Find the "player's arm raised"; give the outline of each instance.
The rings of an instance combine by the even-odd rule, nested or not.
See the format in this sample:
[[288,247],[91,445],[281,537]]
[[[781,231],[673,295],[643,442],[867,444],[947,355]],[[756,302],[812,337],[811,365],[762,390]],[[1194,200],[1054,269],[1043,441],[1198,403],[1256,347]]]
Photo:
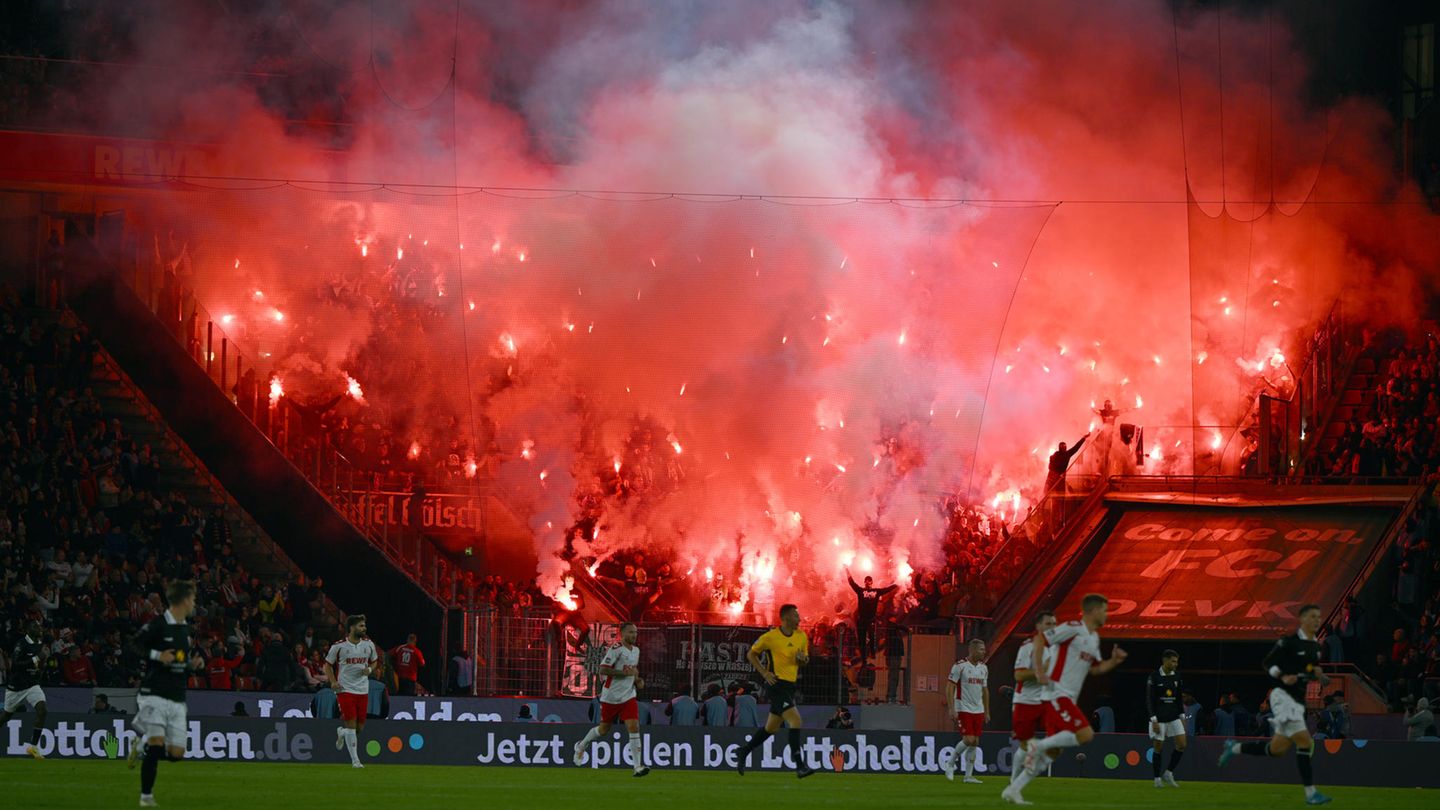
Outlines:
[[1123,649],[1117,645],[1112,648],[1112,653],[1110,657],[1105,660],[1095,664],[1091,667],[1090,672],[1098,675],[1108,673],[1116,668],[1125,660],[1128,655]]

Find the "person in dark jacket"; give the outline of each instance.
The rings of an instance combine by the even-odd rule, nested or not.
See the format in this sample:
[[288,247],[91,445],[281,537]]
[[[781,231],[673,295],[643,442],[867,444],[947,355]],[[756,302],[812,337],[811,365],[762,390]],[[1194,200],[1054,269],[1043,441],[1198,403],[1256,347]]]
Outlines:
[[1061,495],[1065,494],[1065,476],[1072,458],[1080,451],[1088,437],[1088,432],[1071,447],[1067,448],[1066,442],[1060,442],[1056,451],[1050,455],[1045,489],[1047,493],[1054,491]]

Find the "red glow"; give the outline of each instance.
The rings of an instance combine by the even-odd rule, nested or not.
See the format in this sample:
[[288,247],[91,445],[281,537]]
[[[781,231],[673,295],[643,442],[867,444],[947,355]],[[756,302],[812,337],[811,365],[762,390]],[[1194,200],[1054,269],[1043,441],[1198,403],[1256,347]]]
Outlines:
[[[448,52],[456,30],[475,46],[452,67],[456,90],[437,109],[401,110],[376,92],[374,71],[336,72],[355,125],[323,160],[252,92],[228,86],[214,94],[173,87],[195,140],[214,145],[216,171],[296,180],[283,188],[243,192],[147,190],[136,208],[147,265],[193,280],[197,300],[226,327],[233,350],[283,374],[297,404],[349,394],[345,416],[379,422],[413,461],[459,438],[466,479],[482,466],[529,541],[543,592],[572,604],[563,576],[633,548],[738,588],[716,610],[768,609],[788,599],[828,612],[848,591],[839,562],[901,580],[946,564],[944,503],[961,503],[1010,530],[1037,504],[1055,444],[1093,433],[1075,471],[1089,473],[1098,435],[1117,422],[1145,429],[1145,472],[1186,474],[1219,462],[1262,391],[1303,369],[1314,323],[1343,289],[1354,289],[1354,310],[1406,316],[1409,268],[1430,266],[1437,230],[1385,206],[1326,205],[1325,194],[1354,201],[1417,193],[1393,181],[1383,113],[1358,99],[1312,108],[1305,64],[1283,22],[1206,3],[1174,19],[1164,3],[1074,5],[1040,0],[1017,11],[1012,4],[768,4],[755,16],[718,2],[697,20],[699,49],[670,48],[665,25],[638,25],[618,39],[596,20],[535,10],[515,32],[464,5],[443,36],[429,28],[430,11],[395,6],[385,87],[422,90],[429,57]],[[368,16],[338,15],[331,43],[369,42]],[[526,112],[485,84],[521,57],[528,68],[511,77]],[[872,32],[894,29],[906,38],[879,70]],[[608,531],[567,547],[567,530],[591,520]],[[799,565],[793,552],[817,539],[823,555]],[[1223,34],[1224,84],[1214,80],[1218,30]],[[666,197],[670,191],[715,192],[721,200]],[[911,106],[914,88],[946,88]],[[616,192],[509,192],[569,188]],[[1109,399],[1120,415],[1093,412]]]

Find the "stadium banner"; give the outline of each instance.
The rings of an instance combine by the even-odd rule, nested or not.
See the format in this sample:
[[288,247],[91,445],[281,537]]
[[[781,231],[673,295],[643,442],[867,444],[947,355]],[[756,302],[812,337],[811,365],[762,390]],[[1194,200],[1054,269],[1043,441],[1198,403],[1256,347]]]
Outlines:
[[[391,695],[388,719],[467,723],[499,723],[515,719],[522,704],[530,707],[534,717],[548,723],[590,723],[591,701],[587,699],[446,697],[408,697]],[[188,714],[193,717],[229,717],[237,702],[243,704],[247,713],[256,719],[308,719],[312,717],[312,693],[203,690],[189,690],[187,698]],[[132,715],[136,711],[135,688],[116,688],[45,687],[49,711],[62,714],[85,714],[91,709],[95,694],[105,694],[111,705]],[[806,724],[822,725],[835,711],[832,705],[803,705],[800,709]],[[646,701],[653,724],[665,724],[664,703]],[[859,718],[862,708],[850,705],[851,713]]]
[[[0,177],[13,180],[55,183],[115,186],[151,186],[175,178],[203,179],[226,175],[250,176],[262,170],[244,155],[225,154],[214,144],[53,132],[37,132],[0,129]],[[309,148],[306,164],[317,171],[311,179],[319,182],[343,180],[344,170],[340,152]]]
[[[363,760],[370,764],[572,767],[572,746],[588,731],[588,724],[431,724],[397,721],[368,722],[359,737]],[[188,759],[234,762],[254,761],[344,764],[349,754],[334,748],[337,722],[305,719],[199,718],[189,720],[185,754]],[[959,738],[955,733],[817,730],[806,730],[801,752],[811,766],[833,771],[879,774],[938,774]],[[1321,785],[1413,787],[1440,787],[1440,770],[1427,766],[1437,748],[1432,744],[1394,741],[1324,740],[1317,746],[1316,773]],[[642,733],[642,758],[653,768],[690,770],[733,769],[738,749],[750,736],[740,728],[652,727]],[[63,759],[124,758],[135,735],[124,717],[92,715],[52,715],[38,745],[42,755]],[[1051,769],[1054,776],[1151,779],[1146,735],[1102,734],[1080,750],[1066,750]],[[1219,738],[1194,739],[1178,776],[1186,781],[1292,782],[1294,773],[1289,761],[1242,756],[1223,771],[1215,764],[1222,742]],[[1008,774],[1015,761],[1013,742],[1004,732],[988,732],[982,736],[977,774]],[[618,729],[592,746],[583,768],[630,767],[630,756],[623,733]],[[753,770],[793,770],[793,757],[784,742],[772,738],[750,759]],[[25,757],[30,717],[14,718],[3,728],[5,756]]]
[[152,184],[162,179],[187,175],[209,176],[217,173],[217,155],[214,146],[197,144],[60,133],[46,133],[0,130],[0,175],[13,179],[77,183],[98,183],[110,185]]
[[[667,700],[682,687],[691,686],[690,657],[693,646],[692,625],[646,625],[638,628],[638,645],[642,653],[641,670],[644,674],[644,687],[638,691],[641,700]],[[599,675],[600,662],[605,652],[620,641],[620,624],[595,622],[590,624],[583,644],[572,643],[567,639],[561,686],[561,695],[577,698],[592,698],[600,693],[602,679]]]
[[[431,534],[475,534],[484,528],[483,511],[480,497],[464,494],[432,493],[424,496],[419,508],[419,519],[422,530]],[[412,526],[412,496],[409,492],[389,491],[357,490],[349,492],[344,511],[349,518],[379,530],[387,526],[395,528]]]
[[[724,689],[738,683],[753,693],[757,691],[759,678],[747,659],[748,652],[757,639],[771,628],[766,627],[705,625],[699,627],[693,651],[687,649],[688,644],[682,646],[681,655],[675,657],[674,666],[678,677],[683,672],[687,678],[692,667],[698,678],[697,695],[703,694],[710,686],[717,685]],[[768,702],[762,692],[758,698]]]
[[1096,591],[1110,598],[1109,620],[1102,634],[1117,638],[1237,640],[1274,638],[1294,628],[1298,606],[1313,601],[1329,609],[1341,598],[1396,514],[1394,507],[1301,505],[1258,508],[1147,508],[1126,510],[1059,608],[1065,615],[1078,610],[1082,595]]

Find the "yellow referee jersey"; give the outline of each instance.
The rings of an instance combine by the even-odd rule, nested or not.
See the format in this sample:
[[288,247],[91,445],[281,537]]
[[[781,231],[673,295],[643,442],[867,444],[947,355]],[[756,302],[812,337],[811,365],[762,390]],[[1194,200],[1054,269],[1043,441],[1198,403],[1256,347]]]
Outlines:
[[759,653],[769,651],[771,658],[771,669],[779,680],[794,682],[798,680],[798,664],[796,658],[798,653],[809,653],[808,638],[804,632],[798,629],[788,636],[776,627],[763,634],[752,646],[752,651]]

